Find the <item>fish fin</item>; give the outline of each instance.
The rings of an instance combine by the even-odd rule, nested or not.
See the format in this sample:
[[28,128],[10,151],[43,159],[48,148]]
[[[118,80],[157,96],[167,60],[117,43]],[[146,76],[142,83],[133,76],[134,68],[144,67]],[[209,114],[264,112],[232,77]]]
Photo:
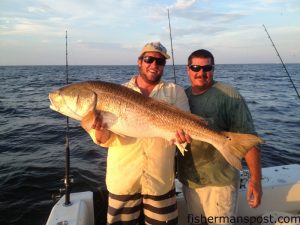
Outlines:
[[[77,95],[76,99],[77,103],[76,102],[77,108],[80,108],[80,111],[85,112],[87,113],[82,117],[88,116],[86,117],[89,118],[93,115],[92,114],[88,115],[90,112],[96,110],[97,100],[97,95],[95,92],[88,89],[81,89],[80,91],[74,92],[74,96],[75,94]],[[81,117],[80,121],[82,119]],[[65,101],[67,102],[66,99]],[[75,111],[74,113],[76,113]],[[85,104],[82,104],[83,103]]]
[[81,120],[80,123],[83,128],[87,131],[91,130],[92,126],[93,125],[95,116],[93,111],[89,111]]
[[114,124],[116,124],[118,122],[118,118],[114,113],[107,111],[100,111],[100,113],[102,117],[103,123],[105,123],[107,126],[109,130]]
[[226,136],[227,140],[225,141],[224,145],[219,148],[218,148],[226,160],[234,167],[242,171],[242,167],[241,160],[251,148],[260,144],[264,143],[264,141],[259,137],[255,135],[249,134],[236,133],[228,132],[222,132],[222,134]]
[[178,142],[175,142],[175,144],[183,156],[185,155],[183,154],[187,151],[188,151],[183,145]]
[[[121,125],[119,122],[118,118],[114,113],[106,111],[102,111],[99,113],[101,113],[103,121],[107,126],[108,130],[109,130],[118,135],[124,138],[129,136],[125,135],[128,128],[127,126],[126,128],[126,124],[122,126]],[[115,126],[117,126],[117,129],[115,129]]]

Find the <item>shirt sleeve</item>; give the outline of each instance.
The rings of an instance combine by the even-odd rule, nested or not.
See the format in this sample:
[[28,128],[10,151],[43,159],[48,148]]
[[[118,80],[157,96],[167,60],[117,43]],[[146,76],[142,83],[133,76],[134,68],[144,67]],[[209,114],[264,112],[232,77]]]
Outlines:
[[253,121],[252,116],[245,100],[239,93],[237,93],[235,98],[231,98],[228,110],[230,129],[231,132],[249,133],[256,134]]

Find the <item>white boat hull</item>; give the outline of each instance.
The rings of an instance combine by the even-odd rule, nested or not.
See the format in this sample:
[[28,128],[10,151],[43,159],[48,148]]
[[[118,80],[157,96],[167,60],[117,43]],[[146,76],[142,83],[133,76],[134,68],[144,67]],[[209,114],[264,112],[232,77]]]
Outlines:
[[[241,188],[239,193],[238,206],[238,216],[245,218],[257,218],[263,216],[271,215],[273,211],[280,212],[291,213],[299,218],[300,210],[300,164],[295,164],[293,165],[280,166],[265,168],[262,169],[263,181],[262,179],[263,193],[261,204],[257,209],[249,208],[247,201],[247,187],[249,176],[248,171],[244,171],[241,177]],[[70,197],[72,205],[70,206],[64,206],[64,197],[59,200],[53,208],[49,217],[46,225],[94,225],[93,192],[82,192],[80,193],[72,193]],[[181,189],[181,184],[177,180],[176,184],[177,192],[181,192],[177,195],[179,216],[179,224],[182,225],[188,224],[188,216],[186,204]]]
[[47,225],[94,225],[94,216],[93,197],[93,193],[89,191],[86,192],[72,193],[70,196],[71,204],[67,206],[63,203],[65,202],[64,196],[58,201],[52,209],[51,213],[46,224]]
[[240,189],[239,200],[238,215],[243,216],[258,216],[271,211],[275,211],[292,212],[298,209],[300,212],[300,165],[289,165],[287,166],[281,166],[266,168],[263,169],[263,175],[262,179],[263,193],[261,204],[258,208],[254,209],[249,207],[247,201],[247,188],[245,187]]
[[[290,165],[262,168],[262,180],[263,194],[261,204],[258,208],[250,208],[247,201],[247,187],[249,179],[249,174],[247,170],[242,172],[241,179],[241,187],[239,192],[238,205],[238,216],[245,220],[251,219],[259,221],[263,216],[267,217],[275,212],[281,212],[290,213],[299,217],[300,211],[300,164],[293,164],[295,165]],[[179,225],[188,225],[188,216],[186,204],[182,192],[177,196],[179,213]],[[176,182],[177,191],[181,191],[181,186],[180,182]]]

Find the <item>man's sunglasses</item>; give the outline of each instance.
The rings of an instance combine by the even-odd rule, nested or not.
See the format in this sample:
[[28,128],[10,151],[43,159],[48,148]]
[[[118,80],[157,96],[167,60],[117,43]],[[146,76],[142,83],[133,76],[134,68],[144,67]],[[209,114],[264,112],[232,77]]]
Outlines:
[[213,70],[214,66],[212,65],[206,65],[202,66],[198,65],[189,65],[189,67],[192,71],[197,72],[199,72],[202,68],[203,72],[208,72]]
[[156,62],[156,64],[160,66],[164,66],[166,63],[166,59],[164,58],[158,58],[150,56],[144,56],[143,59],[144,62],[148,64],[152,64],[155,60]]

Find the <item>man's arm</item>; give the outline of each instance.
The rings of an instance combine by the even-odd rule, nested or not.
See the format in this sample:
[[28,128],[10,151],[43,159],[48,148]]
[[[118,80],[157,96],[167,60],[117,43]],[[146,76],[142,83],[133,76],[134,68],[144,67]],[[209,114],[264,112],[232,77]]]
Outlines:
[[83,118],[81,122],[81,126],[85,129],[90,136],[94,142],[96,144],[106,148],[111,147],[123,145],[134,142],[136,138],[126,136],[122,136],[112,132],[107,128],[107,124],[103,122],[103,118],[100,112],[95,111],[91,111]]
[[94,140],[96,144],[102,144],[108,141],[108,140],[111,136],[111,132],[107,129],[107,125],[104,123],[103,123],[101,114],[94,111],[90,111],[82,120],[81,122],[81,126],[89,133],[94,129],[95,131],[95,140]]
[[260,151],[258,148],[254,147],[253,148],[249,150],[245,156],[245,158],[250,174],[250,180],[248,186],[248,191],[247,195],[248,203],[251,208],[257,208],[260,204],[262,195],[261,176],[261,160]]

